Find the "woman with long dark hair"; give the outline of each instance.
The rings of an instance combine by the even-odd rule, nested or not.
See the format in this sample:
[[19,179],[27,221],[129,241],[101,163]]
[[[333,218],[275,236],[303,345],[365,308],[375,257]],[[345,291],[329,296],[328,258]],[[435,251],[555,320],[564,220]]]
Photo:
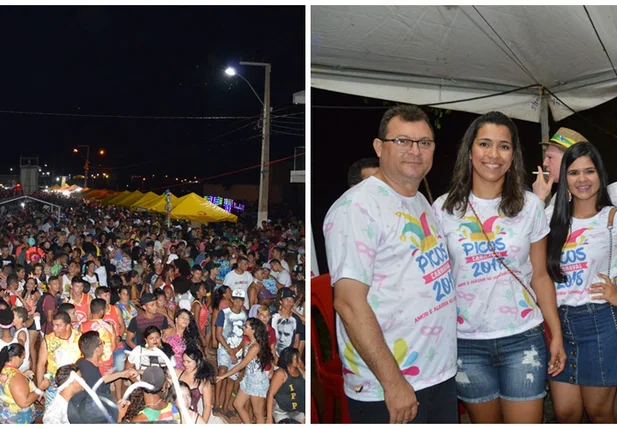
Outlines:
[[[18,343],[12,343],[0,350],[0,422],[12,424],[33,424],[36,417],[34,402],[43,398],[43,392],[35,387],[32,381],[28,380],[19,370],[25,358],[25,347]],[[43,390],[49,387],[49,379],[44,379],[41,389]]]
[[187,348],[182,357],[184,370],[176,368],[176,372],[180,381],[185,382],[189,387],[191,397],[191,401],[188,406],[190,410],[200,413],[203,418],[208,423],[212,416],[213,396],[213,387],[216,381],[216,371],[212,366],[205,358],[202,352],[197,348],[192,346]]
[[176,366],[176,364],[173,350],[171,346],[162,340],[162,334],[160,329],[153,325],[147,327],[144,332],[143,337],[144,339],[142,345],[139,345],[132,350],[128,356],[125,369],[135,369],[142,372],[146,367],[153,366],[166,367],[165,361],[161,358],[157,356],[152,356],[147,352],[157,348],[161,349],[167,357],[169,357],[173,365]]
[[[218,313],[226,308],[231,307],[232,303],[232,299],[231,294],[232,292],[230,286],[222,285],[217,289],[213,293],[214,296],[212,300],[212,314],[210,331],[213,333],[215,332],[215,327],[214,325],[218,316]],[[212,339],[212,349],[215,350],[218,348],[218,343],[216,339],[216,335],[211,335]]]
[[[417,230],[423,258],[429,258],[424,265],[427,275],[441,268],[449,255],[452,272],[430,286],[436,312],[446,301],[442,298],[451,290],[456,290],[458,352],[457,395],[464,403],[473,423],[541,423],[547,374],[556,375],[564,369],[566,358],[562,341],[554,287],[546,269],[546,236],[549,232],[543,202],[532,193],[524,191],[524,170],[521,146],[515,124],[501,112],[489,112],[473,121],[465,133],[459,148],[449,193],[439,198],[432,206],[442,231],[429,231],[421,227],[421,220],[410,220],[410,232]],[[447,249],[431,248],[430,237],[443,232],[447,240]],[[547,323],[555,339],[547,350],[543,321]],[[434,327],[427,335],[438,335],[439,327]]]
[[163,339],[173,348],[176,364],[176,368],[181,369],[185,369],[182,363],[182,357],[186,349],[190,347],[200,349],[204,348],[199,333],[199,329],[191,312],[184,309],[180,309],[175,313],[174,320],[174,327],[167,329],[164,333]]
[[217,378],[218,382],[246,368],[239,390],[233,404],[239,415],[243,424],[251,423],[250,417],[245,408],[246,403],[250,400],[257,425],[266,423],[265,414],[265,403],[270,383],[268,371],[271,369],[274,358],[268,344],[268,337],[265,325],[258,318],[249,318],[244,325],[244,335],[250,339],[244,350],[244,357],[240,363],[230,370]]
[[270,386],[267,396],[267,416],[266,423],[278,423],[287,419],[295,420],[299,423],[305,423],[305,403],[304,399],[305,385],[305,374],[302,368],[300,357],[298,349],[289,347],[282,350],[279,357],[278,362],[279,369],[276,370],[271,380]]
[[548,377],[556,420],[561,423],[581,423],[584,411],[592,423],[615,423],[613,406],[617,389],[617,365],[604,359],[609,356],[617,356],[617,294],[617,286],[613,280],[617,272],[617,233],[609,225],[614,211],[607,193],[607,175],[599,152],[590,142],[578,142],[565,151],[561,164],[559,184],[548,242],[548,271],[555,283],[564,343],[569,362],[564,371],[554,377]]

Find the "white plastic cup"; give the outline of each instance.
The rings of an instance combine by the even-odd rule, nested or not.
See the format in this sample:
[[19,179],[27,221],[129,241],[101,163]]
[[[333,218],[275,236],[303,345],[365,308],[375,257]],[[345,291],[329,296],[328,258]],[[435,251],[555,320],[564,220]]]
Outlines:
[[36,330],[40,330],[41,328],[40,320],[40,316],[36,316],[34,317],[34,321],[36,329]]

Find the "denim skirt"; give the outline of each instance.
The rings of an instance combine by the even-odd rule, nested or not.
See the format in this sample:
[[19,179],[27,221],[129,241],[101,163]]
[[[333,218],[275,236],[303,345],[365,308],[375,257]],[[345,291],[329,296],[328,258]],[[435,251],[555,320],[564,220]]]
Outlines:
[[609,387],[617,385],[617,309],[608,303],[600,304],[590,304],[579,306],[560,306],[559,313],[562,328],[564,348],[567,356],[566,366],[563,372],[555,377],[548,376],[549,381],[555,381],[584,386]]

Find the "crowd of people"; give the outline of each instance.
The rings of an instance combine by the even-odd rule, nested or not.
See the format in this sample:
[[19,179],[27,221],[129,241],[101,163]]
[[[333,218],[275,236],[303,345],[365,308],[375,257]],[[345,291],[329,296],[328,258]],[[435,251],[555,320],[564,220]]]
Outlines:
[[[473,121],[461,139],[448,193],[430,204],[418,190],[440,150],[428,115],[417,106],[397,106],[386,111],[372,145],[380,161],[366,159],[355,164],[349,176],[350,188],[330,208],[323,226],[337,318],[337,339],[343,366],[344,387],[352,423],[458,423],[457,397],[463,403],[472,423],[543,423],[545,397],[550,389],[554,420],[563,423],[614,423],[617,385],[617,365],[608,357],[617,355],[617,228],[613,228],[615,209],[605,167],[598,149],[577,131],[562,127],[547,141],[541,142],[546,154],[532,188],[527,187],[520,139],[515,123],[501,112],[488,112]],[[557,192],[551,196],[552,184],[557,183]]]
[[304,224],[290,215],[285,221],[264,221],[257,229],[238,223],[199,225],[179,221],[168,224],[164,217],[41,192],[36,197],[61,206],[60,217],[43,203],[29,201],[23,206],[16,202],[0,206],[0,423],[111,423],[172,421],[186,423],[305,423],[304,385],[305,296],[304,283]]

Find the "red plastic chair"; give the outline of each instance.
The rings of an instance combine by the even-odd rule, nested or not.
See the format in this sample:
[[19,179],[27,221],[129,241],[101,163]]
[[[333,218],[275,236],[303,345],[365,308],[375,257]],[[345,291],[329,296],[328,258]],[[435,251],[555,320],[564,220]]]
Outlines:
[[333,304],[333,289],[330,283],[331,279],[329,274],[324,274],[311,279],[311,304],[323,317],[327,327],[330,344],[330,360],[325,361],[319,340],[319,336],[315,322],[315,317],[311,317],[311,345],[315,359],[315,373],[324,390],[324,404],[323,423],[334,423],[334,406],[336,397],[341,401],[341,417],[342,423],[351,423],[348,411],[347,400],[344,393],[342,371],[342,363],[338,354],[335,330],[335,320]]
[[320,423],[318,412],[315,400],[312,394],[311,397],[311,422],[312,424],[316,424]]

